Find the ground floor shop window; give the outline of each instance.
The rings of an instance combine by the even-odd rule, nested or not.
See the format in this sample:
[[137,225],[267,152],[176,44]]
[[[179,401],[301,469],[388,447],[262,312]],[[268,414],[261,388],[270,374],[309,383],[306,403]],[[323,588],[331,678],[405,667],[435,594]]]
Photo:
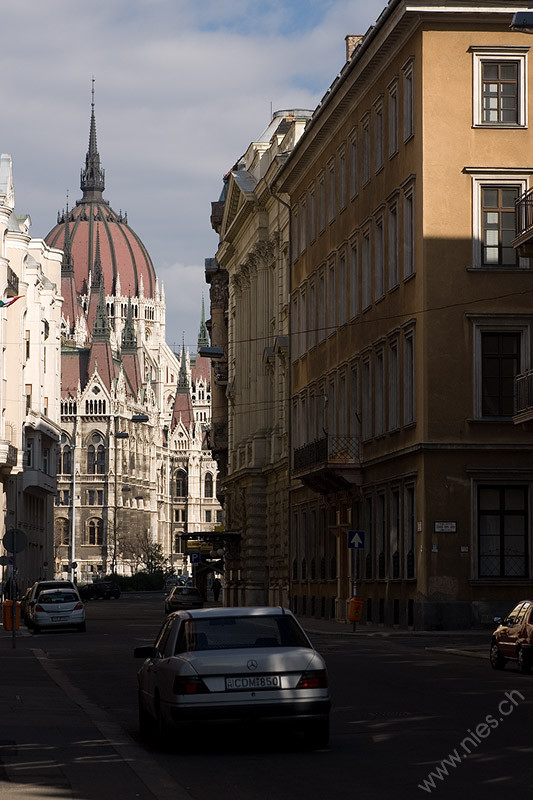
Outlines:
[[527,486],[478,486],[478,495],[479,577],[508,578],[518,578],[527,577],[527,556],[528,510]]

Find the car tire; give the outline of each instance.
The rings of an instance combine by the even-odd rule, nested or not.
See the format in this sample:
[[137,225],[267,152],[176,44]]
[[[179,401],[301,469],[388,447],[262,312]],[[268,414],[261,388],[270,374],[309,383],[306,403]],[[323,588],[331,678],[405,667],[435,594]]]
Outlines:
[[531,671],[531,663],[524,651],[523,648],[520,647],[518,651],[517,658],[517,666],[519,674],[529,674]]
[[143,705],[140,691],[138,694],[138,717],[139,731],[141,738],[147,739],[153,737],[154,729],[153,721],[149,713],[145,709]]
[[316,720],[308,723],[304,729],[304,742],[308,749],[322,749],[327,747],[329,742],[329,719],[322,720]]
[[491,645],[489,656],[490,663],[492,668],[496,670],[503,670],[505,666],[505,659],[499,650],[497,643],[494,640]]

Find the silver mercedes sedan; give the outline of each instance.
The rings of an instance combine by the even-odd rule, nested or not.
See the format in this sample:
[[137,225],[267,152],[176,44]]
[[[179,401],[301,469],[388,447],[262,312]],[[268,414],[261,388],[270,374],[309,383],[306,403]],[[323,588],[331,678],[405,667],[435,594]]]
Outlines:
[[283,607],[245,607],[241,608],[211,608],[176,612],[169,615],[160,630],[153,646],[136,647],[134,656],[145,660],[138,673],[139,722],[141,733],[155,738],[163,745],[179,740],[180,725],[193,722],[244,720],[275,721],[301,730],[309,748],[324,748],[328,744],[330,701],[326,666],[292,613]]

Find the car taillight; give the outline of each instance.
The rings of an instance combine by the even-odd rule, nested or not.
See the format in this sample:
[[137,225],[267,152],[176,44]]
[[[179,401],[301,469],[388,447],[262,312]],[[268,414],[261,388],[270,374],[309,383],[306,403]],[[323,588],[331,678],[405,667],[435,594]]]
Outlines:
[[40,605],[38,605],[40,604],[36,605],[34,610],[40,612],[44,612],[44,608]]
[[318,670],[316,671],[311,671],[303,673],[296,687],[298,689],[309,689],[328,688],[328,679],[326,670]]
[[84,608],[83,603],[79,602],[78,602],[74,608],[74,610],[80,610]]
[[175,678],[173,690],[175,694],[186,695],[208,693],[209,690],[201,678],[192,676],[179,676]]

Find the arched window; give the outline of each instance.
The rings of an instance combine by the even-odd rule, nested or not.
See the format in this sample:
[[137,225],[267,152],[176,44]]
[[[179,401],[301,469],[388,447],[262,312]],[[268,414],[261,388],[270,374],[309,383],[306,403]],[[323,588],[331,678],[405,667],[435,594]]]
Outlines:
[[69,475],[72,473],[72,455],[71,448],[67,443],[62,449],[62,473]]
[[88,521],[86,535],[86,544],[91,545],[103,545],[103,519],[93,518]]
[[204,497],[209,498],[213,497],[213,478],[211,474],[207,473],[205,477],[204,488]]
[[68,519],[64,518],[58,518],[55,522],[55,540],[57,545],[69,545],[69,524]]
[[176,489],[176,496],[181,497],[187,497],[187,475],[186,471],[182,470],[178,470],[176,473],[175,483]]
[[88,474],[105,474],[106,460],[106,456],[103,438],[100,434],[95,433],[91,438],[91,442],[88,447],[87,454],[87,470]]

